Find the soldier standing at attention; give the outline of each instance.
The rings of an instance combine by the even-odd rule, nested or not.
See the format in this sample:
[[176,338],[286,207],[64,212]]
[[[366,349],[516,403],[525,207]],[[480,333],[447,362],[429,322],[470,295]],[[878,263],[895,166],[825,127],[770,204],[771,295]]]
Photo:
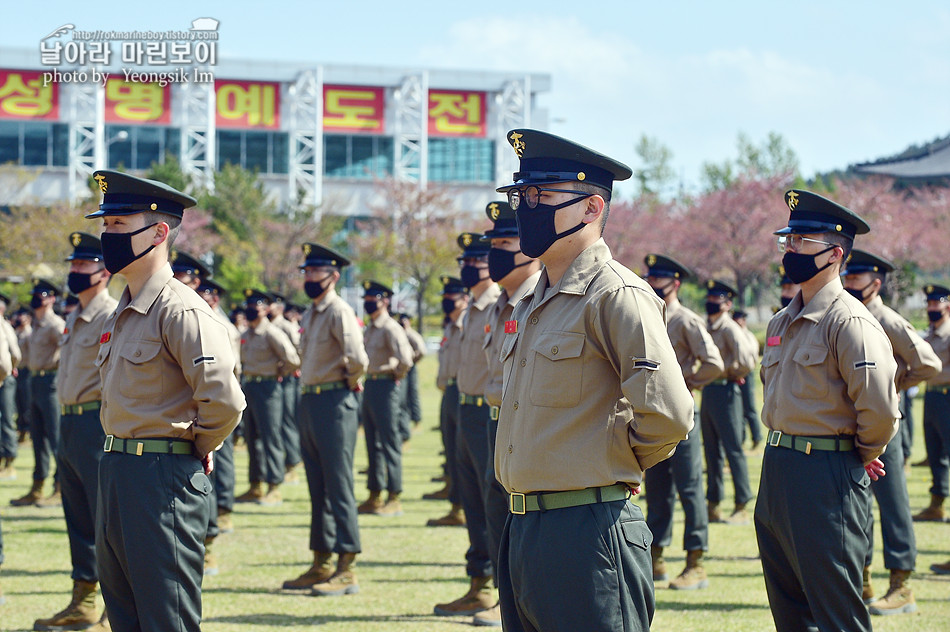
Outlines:
[[485,337],[490,327],[490,309],[502,292],[489,275],[488,258],[490,247],[481,234],[466,232],[459,235],[457,242],[463,253],[458,259],[461,266],[460,276],[464,286],[471,292],[472,300],[464,318],[460,346],[460,361],[458,375],[459,401],[459,425],[456,440],[456,478],[453,482],[458,488],[465,515],[470,545],[466,555],[466,572],[470,580],[469,589],[459,598],[449,602],[436,604],[433,611],[440,616],[470,616],[492,607],[496,602],[490,583],[494,572],[487,530],[484,480],[490,467],[488,459],[488,426],[490,419],[490,408],[485,396],[485,389],[490,378],[490,368],[484,352]]
[[[756,450],[762,443],[762,430],[755,399],[755,386],[756,380],[750,377],[741,381],[739,385],[742,413],[742,417],[744,421],[743,432],[743,438],[745,434],[745,428],[748,427],[752,442],[751,450]],[[747,339],[755,354],[756,363],[758,362],[760,347],[758,340],[747,325],[748,314],[744,311],[734,311],[733,319]]]
[[[686,552],[686,567],[668,586],[672,589],[689,590],[707,588],[708,580],[702,561],[704,552],[708,550],[708,519],[703,496],[702,474],[703,470],[701,439],[698,432],[691,432],[678,446],[672,457],[657,464],[645,472],[647,511],[646,522],[654,536],[651,552],[654,581],[668,581],[668,575],[662,551],[672,542],[673,512],[677,494],[683,507],[685,523],[683,547]],[[678,292],[683,281],[692,275],[687,268],[672,258],[657,254],[650,254],[644,259],[648,269],[647,281],[666,305],[667,331],[686,383],[690,390],[701,389],[723,372],[724,366],[719,350],[707,330],[704,319],[682,305],[678,299]],[[699,413],[694,404],[694,428],[700,427]]]
[[423,499],[441,500],[446,498],[452,504],[449,513],[444,517],[427,520],[427,526],[466,526],[458,486],[453,482],[457,480],[456,464],[458,417],[459,411],[457,377],[461,354],[461,335],[464,316],[468,308],[470,296],[467,289],[457,277],[442,276],[442,309],[444,316],[443,337],[438,354],[439,362],[437,385],[443,392],[440,409],[440,427],[445,454],[444,478],[445,482],[443,489],[423,495]]
[[861,597],[861,576],[869,544],[866,529],[870,514],[870,481],[885,474],[879,457],[898,428],[898,400],[894,382],[897,365],[885,332],[864,305],[844,290],[838,275],[849,254],[855,235],[870,232],[867,223],[848,209],[808,191],[789,190],[784,196],[791,213],[786,227],[777,231],[785,269],[792,280],[802,285],[800,293],[770,320],[761,371],[764,385],[763,424],[769,429],[755,511],[755,527],[770,606],[778,632],[811,629],[830,631],[871,629],[870,617]]
[[21,354],[21,361],[17,371],[16,397],[18,444],[24,443],[32,425],[32,408],[31,385],[32,381],[28,364],[29,358],[29,340],[32,334],[32,314],[26,307],[21,307],[15,315],[13,324]]
[[506,631],[648,631],[655,607],[650,555],[652,536],[639,508],[628,500],[632,490],[638,490],[644,470],[669,457],[691,429],[693,401],[680,370],[665,327],[665,305],[646,282],[614,260],[601,236],[607,217],[613,181],[630,178],[629,167],[575,143],[537,130],[515,129],[507,137],[521,161],[513,183],[502,188],[516,213],[522,252],[544,262],[541,278],[516,306],[502,346],[505,382],[495,448],[495,474],[510,496],[510,513],[501,541],[498,573],[503,624]]
[[[880,458],[888,475],[871,483],[871,489],[879,505],[885,567],[890,570],[890,586],[887,595],[869,605],[869,612],[876,615],[908,613],[918,611],[908,580],[915,567],[917,551],[904,468],[903,435],[900,431]],[[911,324],[899,314],[884,304],[880,294],[888,273],[896,269],[892,263],[883,258],[854,248],[844,270],[844,286],[846,291],[863,303],[881,325],[891,344],[897,364],[896,387],[899,393],[939,373],[942,365],[930,346],[918,335]],[[870,582],[870,568],[873,550],[873,512],[868,523],[869,546],[865,563],[863,597],[866,603],[874,597]]]
[[[400,496],[402,492],[402,441],[399,431],[401,391],[399,382],[404,379],[412,364],[412,351],[404,330],[389,314],[388,310],[393,292],[390,288],[375,281],[364,281],[364,311],[370,320],[365,329],[364,338],[368,364],[368,370],[362,407],[365,437],[369,459],[368,482],[369,498],[357,508],[360,513],[390,516],[402,515]],[[383,502],[380,494],[384,488],[388,491],[387,501]]]
[[412,429],[418,426],[421,421],[421,402],[419,394],[417,364],[426,354],[425,342],[421,334],[412,327],[412,319],[408,314],[400,313],[398,320],[406,333],[413,352],[413,365],[407,375],[402,418],[403,427],[401,431],[404,442],[411,438]]
[[[300,392],[299,369],[286,366],[282,373],[281,387],[283,391],[283,400],[281,433],[284,455],[285,482],[292,483],[300,482],[296,468],[301,462],[301,450],[297,414],[297,409]],[[300,327],[284,316],[288,303],[286,297],[276,292],[270,292],[273,299],[268,309],[268,317],[273,325],[282,331],[290,340],[299,353],[301,336]]]
[[[305,276],[304,290],[312,302],[301,320],[301,399],[299,409],[301,448],[311,502],[310,548],[313,552],[313,565],[299,577],[283,582],[283,589],[309,590],[318,595],[329,596],[358,593],[359,589],[352,567],[361,549],[354,490],[353,461],[357,435],[359,406],[356,392],[362,388],[361,381],[368,364],[362,333],[353,310],[336,292],[335,287],[341,276],[341,270],[351,262],[345,257],[319,244],[305,243],[302,247],[305,259],[300,267]],[[333,553],[339,554],[336,565],[332,564]]]
[[95,533],[99,464],[103,455],[104,432],[99,421],[101,399],[100,376],[96,362],[103,325],[118,304],[106,291],[110,273],[104,266],[99,238],[75,231],[69,237],[74,252],[65,260],[70,261],[69,290],[78,296],[81,306],[68,316],[62,338],[57,388],[61,405],[60,447],[57,460],[72,566],[73,595],[66,608],[50,617],[36,620],[34,630],[82,629],[95,625],[95,629],[106,630],[96,610],[95,601],[99,577],[96,564]]
[[31,432],[35,462],[32,487],[24,496],[10,501],[12,506],[26,506],[34,504],[57,507],[61,501],[61,496],[58,470],[54,477],[54,490],[47,499],[42,499],[42,488],[50,469],[50,459],[58,453],[61,411],[57,393],[56,380],[60,356],[59,344],[65,327],[65,321],[52,311],[60,290],[48,280],[38,280],[32,291],[31,306],[34,310],[33,329],[29,339],[26,363],[30,370]]
[[185,208],[195,205],[195,200],[162,183],[102,169],[93,174],[104,196],[99,210],[86,217],[103,219],[102,250],[107,271],[124,276],[128,283],[116,308],[103,325],[97,359],[102,387],[101,421],[105,434],[104,455],[100,463],[96,540],[96,556],[103,595],[113,631],[135,631],[199,630],[201,615],[201,587],[204,547],[209,518],[213,453],[235,426],[246,402],[233,372],[235,363],[226,331],[195,292],[174,279],[168,259]]
[[757,355],[755,348],[729,314],[737,290],[722,281],[710,280],[707,284],[706,310],[707,314],[707,328],[722,357],[725,368],[722,374],[704,387],[700,412],[703,443],[707,469],[708,522],[724,522],[719,506],[724,496],[723,469],[723,451],[730,467],[735,497],[735,508],[726,522],[732,524],[748,524],[749,518],[745,508],[752,496],[746,458],[742,448],[744,420],[742,414],[739,387],[755,366]]
[[11,301],[7,295],[0,293],[0,480],[13,480],[17,476],[13,465],[18,453],[18,448],[15,415],[16,411],[17,369],[22,357],[15,330],[5,317],[6,310]]
[[[246,299],[246,315],[249,327],[242,337],[241,348],[242,379],[249,408],[244,416],[245,434],[250,459],[249,468],[250,490],[237,498],[236,502],[254,502],[264,505],[276,505],[282,502],[280,487],[285,475],[282,426],[284,398],[280,377],[288,371],[295,371],[300,364],[299,354],[289,338],[268,320],[267,313],[271,298],[266,292],[249,288],[244,292]],[[266,493],[262,490],[262,482],[269,484]]]

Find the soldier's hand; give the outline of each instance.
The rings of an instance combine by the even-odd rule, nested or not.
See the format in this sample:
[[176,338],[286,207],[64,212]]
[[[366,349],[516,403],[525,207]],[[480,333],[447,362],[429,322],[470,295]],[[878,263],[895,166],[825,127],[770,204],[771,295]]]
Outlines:
[[631,494],[631,496],[635,496],[640,494],[641,490],[640,485],[635,485],[637,486],[628,486],[630,490]]
[[354,388],[352,389],[354,393],[359,393],[363,391],[364,390],[362,382],[358,382]]
[[877,481],[881,477],[885,476],[884,464],[878,457],[864,465],[864,467],[872,481]]
[[203,464],[205,474],[209,475],[213,472],[214,468],[213,452],[209,452],[206,456],[202,458],[202,466]]

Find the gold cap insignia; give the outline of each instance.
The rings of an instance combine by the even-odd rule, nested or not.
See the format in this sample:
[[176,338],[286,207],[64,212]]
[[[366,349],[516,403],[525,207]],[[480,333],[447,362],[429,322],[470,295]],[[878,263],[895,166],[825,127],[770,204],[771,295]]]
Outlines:
[[71,234],[71,242],[74,247],[78,247],[80,245],[82,238],[80,234],[81,233],[75,232]]
[[710,279],[707,283],[707,288],[711,289],[715,287],[715,281],[711,280]]
[[449,283],[449,277],[445,276],[441,276],[440,280],[443,285],[445,285]]
[[577,175],[577,180],[580,181],[584,181],[586,177],[586,174],[583,172],[579,172]]
[[302,248],[305,255],[309,255],[311,252],[311,246],[309,243],[305,243]]
[[526,147],[526,143],[522,139],[524,135],[513,131],[509,136],[510,142],[517,156],[521,158]]
[[150,208],[150,209],[154,211],[157,210],[157,205],[156,203],[151,203]]
[[465,247],[470,246],[473,240],[472,236],[470,233],[466,233],[462,235],[462,242]]
[[799,194],[794,191],[789,191],[786,195],[787,204],[790,210],[794,211],[799,201]]
[[253,291],[251,288],[246,288],[248,289],[245,289],[244,293],[246,297],[250,297],[252,296],[254,292]]
[[173,262],[177,260],[178,256],[178,251],[173,249],[170,255],[170,261]]
[[657,259],[655,255],[651,254],[647,256],[647,264],[648,266],[652,266],[656,264]]
[[363,284],[364,289],[367,290],[371,288],[371,282],[369,281],[364,281]]
[[842,232],[842,225],[838,224],[837,226],[836,224],[836,231],[840,232],[841,230]]
[[925,289],[925,292],[928,294],[933,293],[934,289],[932,285],[928,285]]
[[99,174],[94,176],[94,178],[98,183],[101,192],[104,194],[107,192],[108,184],[105,177],[101,174]]
[[493,220],[497,220],[500,214],[500,210],[497,203],[493,202],[488,205],[490,216]]

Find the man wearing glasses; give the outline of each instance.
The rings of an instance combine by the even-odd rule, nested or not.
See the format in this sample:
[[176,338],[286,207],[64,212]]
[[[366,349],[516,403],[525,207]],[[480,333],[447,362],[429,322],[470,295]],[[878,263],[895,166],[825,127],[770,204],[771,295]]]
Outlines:
[[509,515],[500,541],[498,577],[503,626],[506,631],[619,631],[649,630],[655,605],[650,548],[652,537],[640,509],[628,497],[638,492],[644,470],[668,458],[692,426],[693,401],[666,332],[666,306],[646,282],[614,260],[601,235],[607,217],[613,181],[628,179],[633,172],[626,165],[565,139],[535,130],[517,129],[507,136],[521,163],[513,184],[501,187],[515,213],[522,253],[545,264],[537,284],[526,293],[505,325],[500,357],[504,363],[504,388],[495,445],[495,476],[509,494]]
[[863,304],[845,291],[838,275],[851,250],[855,235],[869,232],[869,225],[852,211],[808,191],[790,190],[784,196],[791,213],[787,226],[777,231],[785,269],[791,280],[802,285],[799,294],[770,320],[762,363],[764,390],[763,423],[768,431],[754,520],[769,602],[777,630],[871,630],[870,617],[861,597],[862,573],[869,540],[865,531],[870,512],[870,481],[886,474],[879,458],[898,427],[898,399],[894,381],[897,367],[889,341],[880,325]]

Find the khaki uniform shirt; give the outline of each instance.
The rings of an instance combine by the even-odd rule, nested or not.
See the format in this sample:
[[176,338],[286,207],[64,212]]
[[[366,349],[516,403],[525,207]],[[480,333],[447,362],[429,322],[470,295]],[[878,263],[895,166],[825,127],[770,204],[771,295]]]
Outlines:
[[437,387],[444,391],[449,381],[457,379],[458,371],[461,360],[461,340],[462,326],[466,311],[464,309],[457,320],[446,323],[443,329],[443,337],[438,354],[439,366],[437,377]]
[[485,388],[484,396],[491,406],[501,406],[502,401],[504,370],[504,365],[500,356],[502,345],[505,339],[505,322],[510,320],[515,306],[526,294],[536,286],[541,274],[540,270],[527,278],[515,291],[510,297],[504,288],[494,304],[490,309],[489,322],[489,329],[485,336],[484,348],[489,367],[489,378]]
[[767,328],[767,345],[763,356],[761,373],[764,385],[763,424],[768,428],[792,435],[814,436],[841,435],[853,436],[861,459],[865,464],[881,455],[898,428],[898,397],[894,380],[897,367],[893,350],[881,326],[862,303],[843,290],[840,280],[835,278],[825,286],[804,306],[800,291],[788,307],[774,315]]
[[928,386],[938,386],[942,387],[950,385],[950,320],[937,327],[931,325],[925,339],[931,346],[933,350],[942,364],[941,371],[928,381]]
[[508,492],[560,491],[621,483],[638,486],[644,470],[671,456],[677,443],[685,438],[693,424],[693,402],[666,331],[665,305],[645,281],[614,260],[602,238],[580,254],[569,266],[560,282],[547,293],[548,277],[544,270],[536,286],[515,306],[516,333],[506,333],[501,355],[504,361],[504,391],[495,448],[495,475]]
[[100,369],[102,392],[101,422],[105,433],[121,438],[177,438],[195,441],[196,453],[202,457],[218,447],[231,432],[246,404],[239,384],[233,373],[235,364],[226,329],[215,318],[209,306],[192,290],[174,279],[168,264],[147,280],[134,300],[126,287],[116,308],[104,325],[96,364]]
[[243,374],[250,376],[273,376],[284,375],[294,372],[300,365],[300,357],[294,345],[285,333],[266,318],[262,318],[256,328],[250,328],[243,334],[241,342],[241,360]]
[[20,351],[15,332],[10,324],[0,315],[0,381],[4,380],[10,375],[16,367],[20,359]]
[[389,314],[386,313],[370,321],[365,330],[365,347],[368,358],[368,374],[392,374],[398,380],[405,377],[412,365],[412,351],[405,331]]
[[426,350],[425,341],[420,333],[411,327],[409,329],[404,328],[413,353],[413,363],[416,364],[426,355]]
[[58,368],[60,355],[59,343],[65,328],[65,321],[49,309],[42,319],[33,319],[33,331],[29,338],[29,352],[27,364],[32,373],[42,370],[53,370]]
[[[288,320],[282,314],[275,317],[270,323],[275,326],[287,336],[296,350],[300,352],[301,331],[301,327]],[[283,367],[281,373],[284,376],[293,374],[297,369],[297,367],[290,368],[288,367]]]
[[703,318],[677,301],[667,307],[667,331],[680,367],[687,385],[691,389],[700,389],[724,373],[724,364],[720,352],[706,328],[706,324]]
[[58,396],[61,403],[71,405],[101,400],[100,377],[96,363],[103,326],[118,304],[105,290],[95,296],[84,309],[80,304],[67,318],[61,346],[60,370],[57,375],[57,384]]
[[899,392],[905,390],[937,375],[942,370],[942,363],[933,350],[916,332],[910,323],[894,310],[884,304],[879,294],[866,304],[868,309],[881,325],[893,347],[897,364],[896,387]]
[[362,331],[358,324],[354,310],[334,292],[330,292],[316,306],[312,304],[302,316],[301,355],[301,381],[305,386],[345,380],[351,390],[356,389],[359,381],[367,369],[368,359],[364,348]]
[[457,377],[459,393],[474,396],[484,395],[490,374],[489,365],[484,353],[484,341],[490,327],[490,314],[491,308],[502,292],[496,284],[492,283],[470,306],[464,318],[461,340],[460,363]]
[[21,357],[20,365],[29,370],[29,342],[33,329],[31,324],[17,332],[17,339]]
[[758,359],[757,349],[755,345],[752,345],[740,326],[734,321],[728,313],[724,313],[714,322],[707,321],[707,328],[723,359],[724,371],[718,378],[733,381],[741,380],[753,370]]
[[213,314],[222,325],[227,329],[232,349],[235,359],[235,366],[234,373],[239,378],[242,372],[241,355],[241,341],[242,335],[230,320],[228,316],[220,306],[220,304],[212,309]]

